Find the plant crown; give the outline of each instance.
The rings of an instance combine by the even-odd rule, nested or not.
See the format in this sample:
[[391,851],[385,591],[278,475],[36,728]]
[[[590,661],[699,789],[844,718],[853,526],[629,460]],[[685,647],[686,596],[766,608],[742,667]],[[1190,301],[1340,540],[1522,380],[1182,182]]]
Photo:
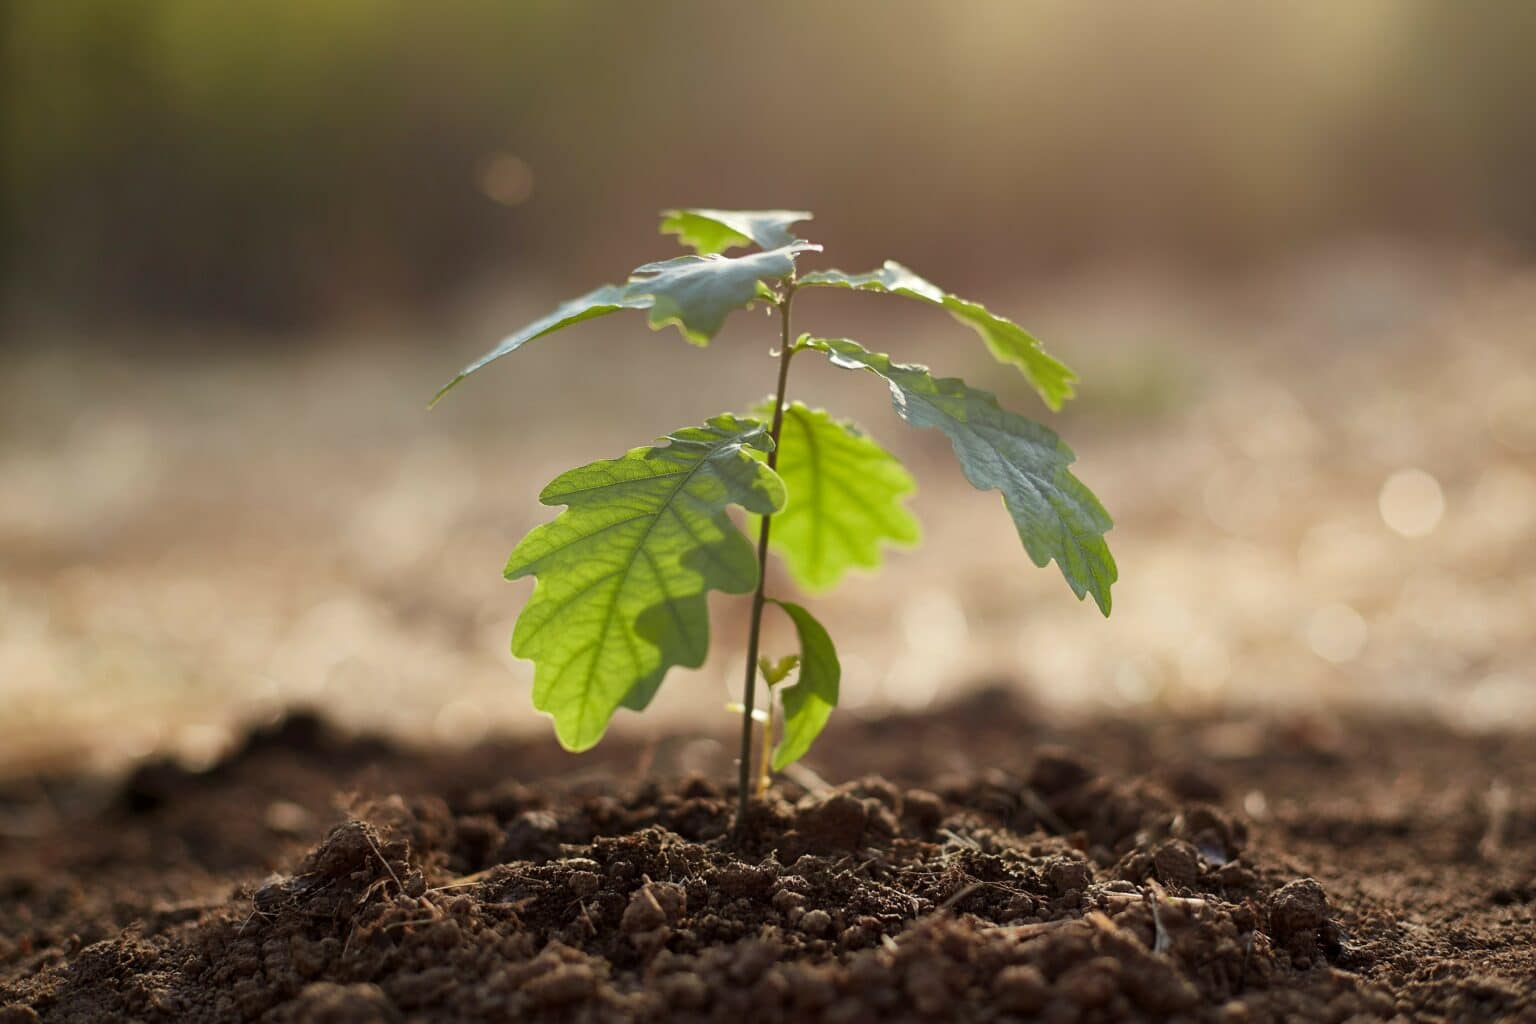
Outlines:
[[[1054,560],[1077,598],[1089,595],[1107,616],[1117,569],[1104,537],[1113,522],[1093,493],[1069,470],[1075,455],[1050,429],[1003,408],[994,395],[843,339],[789,335],[789,301],[804,288],[840,288],[898,296],[942,309],[976,333],[997,360],[1018,369],[1052,411],[1074,394],[1075,374],[1021,327],[975,303],[950,294],[893,261],[862,275],[822,269],[797,276],[797,259],[822,249],[793,230],[809,212],[690,209],[666,212],[660,228],[696,252],[640,266],[624,284],[598,287],[525,326],[465,368],[433,399],[434,404],[463,378],[541,336],[623,309],[645,310],[653,330],[672,324],[694,345],[707,345],[733,311],[764,302],[778,309],[783,326],[779,394],[742,415],[725,413],[614,458],[571,469],[544,487],[539,501],[565,510],[523,537],[504,568],[507,579],[535,576],[535,589],[513,629],[512,653],[535,662],[533,705],[552,717],[559,742],[577,752],[597,743],[618,708],[645,709],[669,668],[701,666],[709,649],[708,590],[756,594],[748,659],[742,769],[744,801],[755,672],[782,698],[783,732],[772,752],[772,769],[780,770],[806,754],[838,702],[840,665],[828,632],[802,605],[764,595],[763,559],[769,548],[781,557],[794,583],[812,594],[832,588],[851,568],[877,569],[885,546],[910,546],[919,540],[919,525],[905,504],[916,487],[901,463],[853,424],[784,396],[788,362],[797,352],[819,352],[834,366],[882,379],[898,416],[911,425],[943,432],[973,487],[1000,492],[1026,553],[1038,567]],[[800,650],[776,661],[756,655],[758,632],[765,603],[789,616]],[[757,518],[758,551],[727,513],[733,504]],[[746,255],[724,255],[735,248],[756,248]]]

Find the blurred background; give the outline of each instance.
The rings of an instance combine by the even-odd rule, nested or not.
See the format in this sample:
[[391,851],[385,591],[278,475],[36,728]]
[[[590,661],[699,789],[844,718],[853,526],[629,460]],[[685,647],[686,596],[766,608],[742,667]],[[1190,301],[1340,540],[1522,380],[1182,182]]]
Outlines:
[[[916,707],[999,680],[1064,711],[1358,708],[1439,714],[1470,730],[1536,722],[1536,5],[1486,0],[1360,0],[1351,4],[874,2],[755,4],[269,0],[263,4],[9,0],[0,37],[0,771],[27,764],[110,768],[157,750],[207,762],[241,726],[297,702],[423,741],[469,743],[492,729],[546,729],[527,704],[530,668],[505,650],[528,585],[502,583],[499,568],[520,534],[549,515],[534,496],[554,473],[759,398],[772,387],[771,325],[741,313],[706,352],[618,315],[539,343],[467,384],[428,416],[424,401],[467,359],[556,302],[674,249],[654,233],[657,210],[678,205],[811,208],[827,264],[860,271],[890,257],[1029,326],[1084,377],[1079,399],[1056,417],[945,317],[864,296],[827,293],[796,304],[802,327],[852,337],[983,385],[1061,430],[1112,513],[1122,579],[1107,623],[1023,555],[995,496],[969,491],[941,439],[907,430],[871,382],[797,366],[796,393],[848,412],[915,468],[926,544],[815,603],[841,644],[850,713]],[[745,601],[716,604],[716,656],[699,672],[673,674],[651,719],[719,732],[744,642]]]

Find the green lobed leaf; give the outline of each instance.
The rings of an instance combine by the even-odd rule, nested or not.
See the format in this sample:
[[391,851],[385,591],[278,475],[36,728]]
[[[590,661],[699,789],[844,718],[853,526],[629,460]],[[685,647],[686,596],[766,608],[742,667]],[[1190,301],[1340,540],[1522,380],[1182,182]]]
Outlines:
[[787,246],[798,239],[791,225],[812,219],[811,212],[786,210],[734,211],[709,209],[664,210],[660,231],[664,234],[676,234],[680,244],[688,246],[705,255],[725,252],[731,248],[755,244],[764,250]]
[[512,640],[512,653],[536,662],[533,705],[552,716],[560,743],[571,750],[585,750],[597,742],[620,705],[644,707],[671,666],[698,667],[708,652],[707,590],[744,593],[756,587],[758,572],[753,546],[725,514],[730,503],[764,516],[782,508],[786,494],[779,478],[748,451],[772,448],[766,426],[755,421],[722,414],[701,427],[680,429],[664,439],[668,443],[635,448],[618,459],[604,460],[566,472],[550,483],[539,496],[543,504],[568,506],[557,518],[532,530],[515,548],[504,571],[508,579],[537,576],[535,591],[517,621]]
[[508,336],[494,348],[465,367],[433,397],[433,405],[467,376],[535,339],[589,319],[624,309],[649,309],[649,323],[654,330],[673,323],[690,343],[703,346],[719,331],[730,312],[772,295],[767,283],[782,281],[793,273],[796,255],[821,248],[806,242],[797,242],[774,249],[734,258],[719,256],[684,256],[637,267],[625,285],[605,285],[560,305],[552,312]]
[[788,614],[796,629],[801,647],[799,673],[795,684],[781,691],[785,724],[783,737],[775,747],[772,756],[772,769],[779,772],[805,755],[825,725],[838,701],[840,676],[840,666],[835,648],[827,631],[806,609],[795,603],[770,599]]
[[429,405],[434,405],[463,379],[490,363],[521,348],[526,343],[574,324],[608,314],[624,308],[649,308],[652,303],[651,296],[639,293],[631,294],[626,286],[604,285],[584,295],[567,301],[545,316],[530,323],[504,339],[494,348],[466,366],[450,381],[437,392]]
[[[901,463],[851,423],[836,420],[826,412],[794,401],[785,406],[776,467],[789,495],[784,509],[774,515],[770,538],[773,549],[783,558],[792,577],[801,588],[815,592],[831,588],[851,568],[878,568],[884,543],[911,546],[920,541],[920,525],[904,504],[917,485]],[[772,415],[772,401],[755,411],[765,420]]]
[[797,280],[798,287],[833,287],[893,294],[945,308],[953,318],[975,330],[998,361],[1018,367],[1052,410],[1058,410],[1064,401],[1074,396],[1076,373],[1048,353],[1037,339],[1012,321],[992,313],[981,305],[948,293],[895,261],[886,261],[880,269],[862,274],[850,274],[837,270],[812,271]]
[[821,249],[810,243],[796,242],[779,248],[732,258],[719,255],[684,256],[641,266],[634,271],[627,289],[630,294],[651,296],[649,320],[653,330],[674,323],[687,340],[702,347],[719,331],[729,313],[763,297],[759,289],[764,282],[784,280],[794,272],[794,257],[802,252]]
[[1114,523],[1095,495],[1067,469],[1076,457],[1053,431],[1002,408],[991,393],[971,388],[958,378],[934,378],[926,367],[893,362],[888,355],[872,353],[848,339],[815,339],[805,336],[797,343],[826,353],[834,364],[848,369],[868,369],[888,383],[897,413],[913,426],[938,428],[948,436],[967,478],[976,488],[1000,490],[1023,545],[1037,566],[1055,560],[1078,599],[1090,593],[1106,617],[1111,610],[1111,586],[1117,578],[1117,568],[1104,536]]

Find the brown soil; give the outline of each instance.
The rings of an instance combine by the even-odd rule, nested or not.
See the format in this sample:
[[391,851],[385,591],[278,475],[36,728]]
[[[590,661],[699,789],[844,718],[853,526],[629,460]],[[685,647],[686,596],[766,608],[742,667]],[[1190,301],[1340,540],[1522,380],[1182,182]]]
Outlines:
[[728,758],[714,742],[680,738],[643,749],[619,740],[577,759],[544,742],[500,743],[466,753],[423,752],[336,734],[303,715],[261,732],[208,773],[152,763],[110,790],[86,780],[20,780],[0,789],[0,1024],[34,1021],[915,1020],[1536,1020],[1536,752],[1528,736],[1462,737],[1428,723],[1229,720],[1042,722],[994,692],[927,716],[836,725],[812,760],[831,787],[805,772],[756,808],[745,843],[732,843]]

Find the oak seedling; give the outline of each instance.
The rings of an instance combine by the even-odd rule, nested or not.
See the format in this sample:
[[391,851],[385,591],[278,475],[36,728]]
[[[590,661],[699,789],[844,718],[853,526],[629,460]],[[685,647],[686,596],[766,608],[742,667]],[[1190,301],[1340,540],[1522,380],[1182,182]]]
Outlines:
[[[831,589],[851,568],[877,569],[885,546],[916,544],[919,526],[905,504],[915,485],[899,462],[854,424],[788,399],[791,360],[804,352],[885,383],[901,420],[945,433],[971,485],[1000,493],[1028,557],[1039,567],[1055,561],[1070,588],[1109,615],[1116,565],[1104,537],[1113,522],[1097,498],[1069,469],[1075,455],[1050,429],[1001,407],[994,395],[843,339],[792,333],[791,305],[804,290],[838,288],[894,296],[936,307],[976,332],[997,361],[1016,367],[1053,412],[1074,394],[1075,375],[1020,326],[932,284],[894,261],[861,275],[832,270],[799,271],[799,260],[823,248],[800,238],[793,227],[812,218],[808,212],[690,209],[665,212],[661,228],[695,253],[639,266],[622,285],[603,285],[527,325],[462,370],[433,400],[482,367],[547,334],[624,309],[644,310],[653,330],[672,325],[692,344],[706,347],[733,311],[765,303],[778,313],[777,384],[773,398],[744,414],[725,413],[610,459],[571,469],[544,487],[539,501],[566,509],[522,538],[504,569],[508,580],[533,575],[537,583],[513,630],[512,652],[535,663],[533,706],[551,717],[561,745],[576,752],[597,744],[618,708],[645,709],[671,667],[699,667],[709,648],[708,590],[753,595],[743,687],[738,826],[752,788],[754,719],[763,719],[763,760],[777,772],[806,754],[838,702],[840,667],[829,633],[803,605],[765,593],[767,555],[775,551],[798,586],[813,594]],[[790,618],[801,649],[780,660],[759,656],[762,615],[770,604]],[[755,516],[756,547],[727,514],[732,504]],[[766,716],[755,707],[759,673],[770,689]],[[782,705],[782,732],[775,738],[774,696]]]

